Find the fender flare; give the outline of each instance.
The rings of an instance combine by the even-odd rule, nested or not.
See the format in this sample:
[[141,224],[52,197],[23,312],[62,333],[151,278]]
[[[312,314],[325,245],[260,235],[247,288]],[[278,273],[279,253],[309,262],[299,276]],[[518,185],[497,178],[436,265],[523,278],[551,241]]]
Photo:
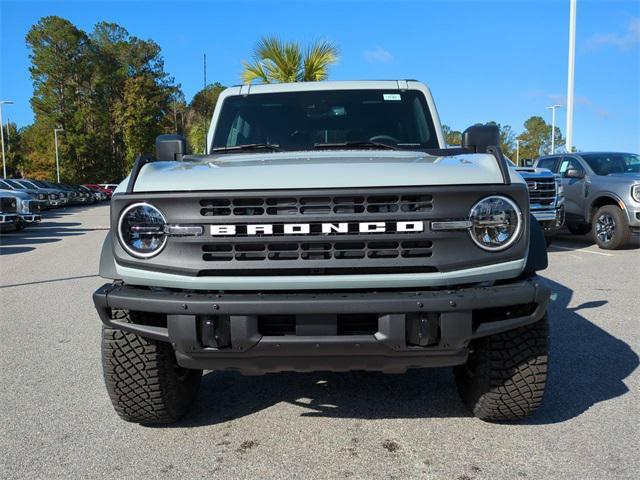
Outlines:
[[613,192],[607,191],[599,191],[594,197],[593,199],[589,201],[587,206],[584,212],[584,216],[588,223],[592,222],[591,221],[591,214],[594,209],[594,203],[600,198],[604,197],[608,197],[615,201],[618,206],[626,213],[627,209],[621,197],[617,194]]
[[530,238],[528,255],[526,264],[523,271],[526,274],[533,274],[538,271],[546,269],[548,266],[548,255],[544,233],[538,222],[532,214],[530,214]]
[[103,243],[100,257],[99,270],[99,275],[104,278],[111,279],[118,279],[115,260],[113,253],[113,244],[112,233],[108,232]]

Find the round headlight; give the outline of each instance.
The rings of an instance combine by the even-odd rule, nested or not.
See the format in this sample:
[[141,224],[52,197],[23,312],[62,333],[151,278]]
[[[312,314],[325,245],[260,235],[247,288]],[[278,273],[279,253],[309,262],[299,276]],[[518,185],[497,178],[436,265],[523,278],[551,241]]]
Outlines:
[[472,240],[481,248],[488,251],[498,251],[506,249],[519,238],[523,223],[522,213],[516,204],[508,198],[501,196],[489,196],[476,203],[471,210],[469,219],[472,224],[469,230]]
[[166,220],[163,214],[155,207],[146,203],[137,203],[129,206],[123,211],[120,217],[118,227],[118,233],[119,239],[124,249],[130,254],[135,257],[142,258],[149,258],[160,253],[166,242],[166,236],[164,232],[164,228]]

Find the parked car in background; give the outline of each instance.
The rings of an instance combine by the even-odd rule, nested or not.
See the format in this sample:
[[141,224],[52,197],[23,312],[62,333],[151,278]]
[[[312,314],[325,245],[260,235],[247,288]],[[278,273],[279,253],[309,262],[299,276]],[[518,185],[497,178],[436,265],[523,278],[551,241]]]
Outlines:
[[38,200],[42,202],[41,207],[43,209],[47,209],[52,207],[50,199],[53,199],[51,194],[44,193],[35,189],[29,189],[16,182],[15,183],[9,180],[0,180],[0,189],[5,190],[19,192],[28,194],[32,198]]
[[106,190],[110,191],[112,194],[118,186],[118,184],[99,184],[99,186],[100,186]]
[[19,219],[17,212],[17,201],[16,197],[6,192],[0,191],[0,231],[8,231],[16,229]]
[[69,203],[69,199],[67,193],[57,188],[51,188],[43,182],[36,180],[16,179],[6,181],[15,183],[28,189],[32,189],[49,195],[50,203],[53,206],[65,206]]
[[512,168],[516,170],[525,180],[529,191],[530,207],[530,212],[536,219],[542,228],[545,235],[547,246],[550,244],[555,233],[564,225],[565,214],[563,188],[561,179],[552,172],[545,168],[523,167],[518,167],[508,157],[507,160]]
[[105,188],[97,184],[84,184],[84,186],[90,189],[103,194],[106,198],[104,199],[110,199],[112,195],[113,191]]
[[87,199],[87,203],[91,204],[101,200],[101,196],[96,196],[96,192],[88,188],[83,185],[78,185],[74,187],[80,192],[81,196],[82,195]]
[[12,190],[0,190],[0,198],[11,197],[16,200],[16,211],[18,215],[18,220],[15,229],[18,230],[22,230],[27,226],[41,221],[41,216],[40,212],[44,201],[34,199],[28,194],[20,191]]
[[616,152],[580,152],[578,153],[566,153],[540,157],[534,165],[538,168],[546,168],[559,175],[562,182],[565,198],[566,225],[573,234],[585,234],[591,232],[593,239],[601,249],[615,249],[622,248],[635,236],[640,235],[640,156],[636,154]]

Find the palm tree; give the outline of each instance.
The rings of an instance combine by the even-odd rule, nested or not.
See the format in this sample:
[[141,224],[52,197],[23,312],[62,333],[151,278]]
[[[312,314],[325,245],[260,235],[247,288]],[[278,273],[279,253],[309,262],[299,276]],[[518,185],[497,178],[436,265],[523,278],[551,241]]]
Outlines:
[[251,62],[243,61],[243,67],[242,78],[244,83],[248,84],[256,80],[265,83],[295,82],[306,81],[318,81],[325,80],[328,76],[328,67],[337,61],[339,52],[337,46],[328,41],[320,41],[309,45],[304,51],[298,43],[292,42],[286,42],[274,37],[265,37],[260,40],[253,53]]

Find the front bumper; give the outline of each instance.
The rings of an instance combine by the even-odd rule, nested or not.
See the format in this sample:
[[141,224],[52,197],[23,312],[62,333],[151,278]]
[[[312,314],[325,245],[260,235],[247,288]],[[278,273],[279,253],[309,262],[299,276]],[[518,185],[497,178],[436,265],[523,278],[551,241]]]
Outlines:
[[16,225],[18,221],[19,218],[17,214],[11,213],[0,213],[0,227],[12,227]]
[[34,223],[38,223],[40,222],[42,218],[40,214],[28,213],[20,213],[19,216],[21,221],[22,221],[29,224]]
[[[192,293],[107,284],[95,291],[93,298],[102,322],[107,326],[173,344],[179,365],[187,368],[204,369],[230,369],[252,374],[281,371],[328,371],[367,370],[402,372],[408,368],[450,366],[466,363],[469,343],[474,339],[502,332],[535,322],[544,316],[551,292],[540,278],[532,278],[490,287],[475,287],[446,290],[314,293]],[[113,310],[125,310],[166,315],[166,322],[155,317],[153,324],[128,323],[118,320]],[[374,318],[373,330],[365,333],[341,333],[340,318]],[[295,318],[295,330],[289,334],[275,334],[264,327],[267,318],[280,319]]]
[[531,213],[540,224],[544,231],[554,231],[560,229],[564,224],[565,213],[564,206],[559,206],[561,207],[551,209],[537,210],[532,209]]

